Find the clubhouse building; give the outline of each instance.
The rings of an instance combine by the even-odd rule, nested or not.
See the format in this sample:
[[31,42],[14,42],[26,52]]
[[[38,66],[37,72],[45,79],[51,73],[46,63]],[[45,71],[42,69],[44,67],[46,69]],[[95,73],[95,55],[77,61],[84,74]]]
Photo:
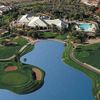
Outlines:
[[23,26],[24,25],[31,28],[34,28],[39,27],[37,28],[41,30],[48,29],[54,25],[59,29],[66,28],[68,28],[68,23],[67,23],[62,20],[58,19],[54,19],[46,18],[42,16],[43,17],[38,16],[34,16],[27,14],[22,16],[16,21],[16,25],[19,26]]

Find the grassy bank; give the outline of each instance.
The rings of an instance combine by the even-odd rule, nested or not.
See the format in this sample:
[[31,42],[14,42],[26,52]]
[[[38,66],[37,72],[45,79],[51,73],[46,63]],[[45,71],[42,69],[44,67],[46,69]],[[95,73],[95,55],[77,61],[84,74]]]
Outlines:
[[99,93],[100,91],[100,76],[92,72],[77,64],[73,61],[71,59],[69,54],[70,54],[72,48],[73,48],[71,43],[68,43],[66,47],[65,48],[62,58],[65,63],[68,64],[74,68],[83,72],[88,76],[91,78],[93,83],[92,82],[93,90],[93,94],[96,100],[99,100],[100,98],[98,95],[100,95]]

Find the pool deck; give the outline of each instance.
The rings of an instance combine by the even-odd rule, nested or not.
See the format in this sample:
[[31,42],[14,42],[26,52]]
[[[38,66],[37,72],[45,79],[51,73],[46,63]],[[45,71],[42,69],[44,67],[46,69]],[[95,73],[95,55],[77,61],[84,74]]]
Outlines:
[[77,31],[82,31],[81,27],[77,26],[79,25],[82,24],[91,24],[91,27],[87,29],[84,28],[84,31],[87,32],[93,32],[94,33],[95,32],[97,28],[97,24],[92,22],[77,22],[77,23],[78,25],[77,24],[76,27]]
[[89,44],[91,44],[100,43],[100,38],[95,38],[97,39],[91,39],[86,42]]

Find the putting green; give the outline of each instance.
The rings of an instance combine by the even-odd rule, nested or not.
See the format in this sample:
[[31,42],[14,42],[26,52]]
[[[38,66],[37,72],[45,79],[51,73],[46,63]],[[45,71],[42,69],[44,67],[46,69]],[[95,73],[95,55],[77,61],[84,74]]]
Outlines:
[[27,83],[29,80],[28,76],[22,73],[18,72],[12,72],[8,73],[5,73],[3,76],[2,74],[1,81],[4,85],[12,85],[10,86],[15,85],[19,85]]

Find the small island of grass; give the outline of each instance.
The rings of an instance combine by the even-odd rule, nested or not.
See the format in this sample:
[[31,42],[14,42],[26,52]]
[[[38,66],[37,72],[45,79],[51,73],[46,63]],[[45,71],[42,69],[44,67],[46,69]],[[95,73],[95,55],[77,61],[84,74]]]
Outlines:
[[37,67],[31,65],[23,64],[20,62],[20,57],[28,52],[33,48],[32,44],[27,41],[27,39],[20,37],[14,37],[16,38],[2,39],[0,41],[0,87],[1,89],[5,89],[9,90],[18,94],[25,94],[30,93],[38,89],[43,85],[44,81],[44,71]]

